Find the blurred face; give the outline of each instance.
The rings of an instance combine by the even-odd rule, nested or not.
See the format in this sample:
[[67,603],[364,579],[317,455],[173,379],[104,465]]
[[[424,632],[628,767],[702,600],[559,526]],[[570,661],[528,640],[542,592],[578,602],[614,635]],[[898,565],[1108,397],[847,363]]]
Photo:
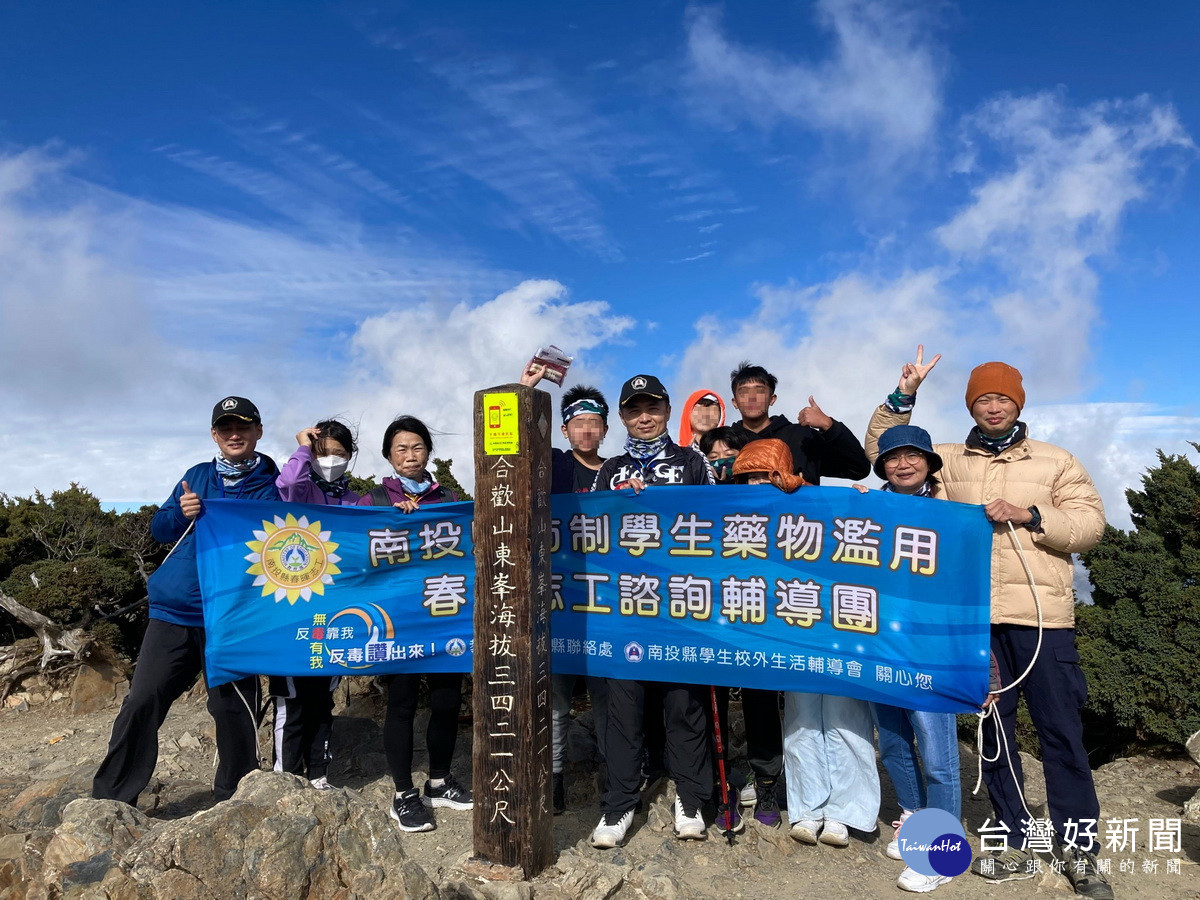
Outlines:
[[337,456],[350,461],[352,456],[351,452],[339,441],[330,437],[319,437],[314,445],[314,454],[316,457],[331,456]]
[[430,451],[420,436],[412,432],[400,431],[393,436],[388,458],[397,475],[418,480],[427,467]]
[[1019,415],[1019,409],[1015,401],[1004,395],[996,393],[981,395],[972,405],[971,410],[972,416],[982,433],[990,437],[1000,437],[1009,432],[1016,423]]
[[694,435],[699,436],[704,434],[716,427],[720,421],[720,407],[713,401],[701,401],[694,405],[690,414],[690,425]]
[[636,395],[620,409],[620,416],[630,435],[635,438],[643,440],[651,440],[660,436],[666,431],[671,408],[665,400],[653,398],[647,395]]
[[745,476],[745,484],[756,485],[771,484],[769,473],[761,472],[754,473],[747,473]]
[[707,455],[707,459],[711,462],[721,459],[734,458],[738,455],[738,451],[731,448],[723,441],[718,440],[713,443],[712,449]]
[[770,393],[768,386],[761,382],[751,382],[740,385],[733,396],[733,405],[740,413],[743,419],[754,421],[766,418],[769,414],[769,410],[776,400],[776,396]]
[[593,413],[584,413],[574,417],[566,424],[562,426],[562,432],[569,442],[572,449],[582,454],[589,455],[597,452],[607,433],[608,427],[601,415]]
[[211,429],[212,437],[218,448],[220,456],[231,462],[244,462],[253,456],[257,442],[263,436],[262,424],[249,422],[233,417],[227,417],[219,420]]
[[883,468],[886,479],[896,492],[910,494],[918,492],[929,476],[929,462],[924,452],[913,448],[902,448],[892,451],[883,457]]

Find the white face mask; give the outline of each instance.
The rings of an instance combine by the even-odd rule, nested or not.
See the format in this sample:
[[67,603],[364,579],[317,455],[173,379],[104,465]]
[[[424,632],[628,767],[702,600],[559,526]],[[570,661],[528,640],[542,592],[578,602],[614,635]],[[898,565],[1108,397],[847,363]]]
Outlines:
[[349,460],[337,455],[331,455],[315,458],[313,462],[314,469],[323,480],[331,483],[337,481],[347,470],[349,466]]

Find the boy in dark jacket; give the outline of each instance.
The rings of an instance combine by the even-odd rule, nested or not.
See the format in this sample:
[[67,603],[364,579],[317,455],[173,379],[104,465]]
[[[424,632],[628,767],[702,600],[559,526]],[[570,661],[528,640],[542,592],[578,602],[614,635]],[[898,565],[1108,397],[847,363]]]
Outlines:
[[[580,493],[590,491],[597,471],[605,459],[599,455],[599,449],[608,432],[609,407],[602,393],[595,386],[577,385],[565,392],[560,404],[562,420],[561,431],[570,444],[570,451],[552,448],[552,493]],[[545,375],[545,364],[531,362],[523,372],[519,383],[532,387],[537,386]]]
[[820,484],[821,476],[854,479],[862,479],[870,473],[871,468],[861,443],[846,426],[825,414],[810,395],[809,405],[802,410],[797,423],[792,423],[783,415],[770,416],[770,407],[775,403],[777,378],[762,367],[743,362],[731,375],[732,402],[743,418],[731,426],[750,441],[762,438],[782,439],[788,446],[793,458],[793,474],[802,475],[808,484]]
[[[149,578],[150,617],[140,650],[130,690],[114,723],[108,751],[93,780],[93,798],[119,800],[134,806],[153,773],[158,756],[158,731],[175,699],[191,687],[203,667],[205,636],[193,530],[195,520],[204,514],[204,499],[279,500],[276,482],[279,472],[274,460],[254,450],[263,433],[259,411],[248,399],[228,396],[212,409],[211,435],[219,450],[215,458],[191,467],[153,518],[151,529],[156,541],[176,544],[166,560]],[[261,701],[258,677],[249,677],[208,689],[208,708],[215,721],[219,760],[214,781],[214,795],[219,802],[232,796],[241,777],[258,767],[256,736],[258,711]]]

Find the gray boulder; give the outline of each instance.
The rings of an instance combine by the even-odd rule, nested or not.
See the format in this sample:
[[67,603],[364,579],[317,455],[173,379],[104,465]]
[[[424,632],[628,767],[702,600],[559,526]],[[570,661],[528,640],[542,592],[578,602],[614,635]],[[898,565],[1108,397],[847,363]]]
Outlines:
[[238,897],[286,900],[306,898],[409,898],[413,900],[439,900],[439,888],[404,851],[399,834],[383,810],[343,790],[317,791],[302,778],[270,772],[253,772],[244,779],[233,798],[187,818],[157,823],[124,804],[80,799],[70,804],[45,848],[40,881],[48,896],[150,900],[193,900]]

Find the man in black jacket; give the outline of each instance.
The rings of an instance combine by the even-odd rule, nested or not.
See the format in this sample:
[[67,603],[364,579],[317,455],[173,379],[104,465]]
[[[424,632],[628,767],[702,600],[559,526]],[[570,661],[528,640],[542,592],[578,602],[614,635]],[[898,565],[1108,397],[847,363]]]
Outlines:
[[801,410],[798,423],[792,423],[783,415],[770,416],[770,408],[776,402],[775,390],[778,379],[762,367],[744,361],[731,375],[732,402],[743,418],[731,426],[750,440],[762,438],[777,438],[787,443],[792,454],[794,474],[802,475],[809,484],[819,484],[822,476],[850,479],[860,479],[868,476],[871,468],[863,448],[857,437],[843,424],[825,414],[810,395],[808,406]]
[[[593,491],[632,488],[636,493],[653,486],[715,484],[711,468],[696,449],[682,447],[671,440],[667,428],[670,412],[670,398],[658,378],[648,375],[636,375],[622,386],[618,412],[628,432],[624,453],[606,460],[597,474]],[[590,837],[593,847],[612,848],[623,842],[631,824],[640,793],[642,756],[645,743],[643,711],[646,700],[646,682],[610,678],[606,742],[607,774],[602,818]],[[703,840],[707,834],[702,808],[711,802],[713,785],[705,715],[706,689],[698,685],[662,684],[661,688],[666,721],[666,749],[678,796],[674,806],[675,834],[681,839]]]

